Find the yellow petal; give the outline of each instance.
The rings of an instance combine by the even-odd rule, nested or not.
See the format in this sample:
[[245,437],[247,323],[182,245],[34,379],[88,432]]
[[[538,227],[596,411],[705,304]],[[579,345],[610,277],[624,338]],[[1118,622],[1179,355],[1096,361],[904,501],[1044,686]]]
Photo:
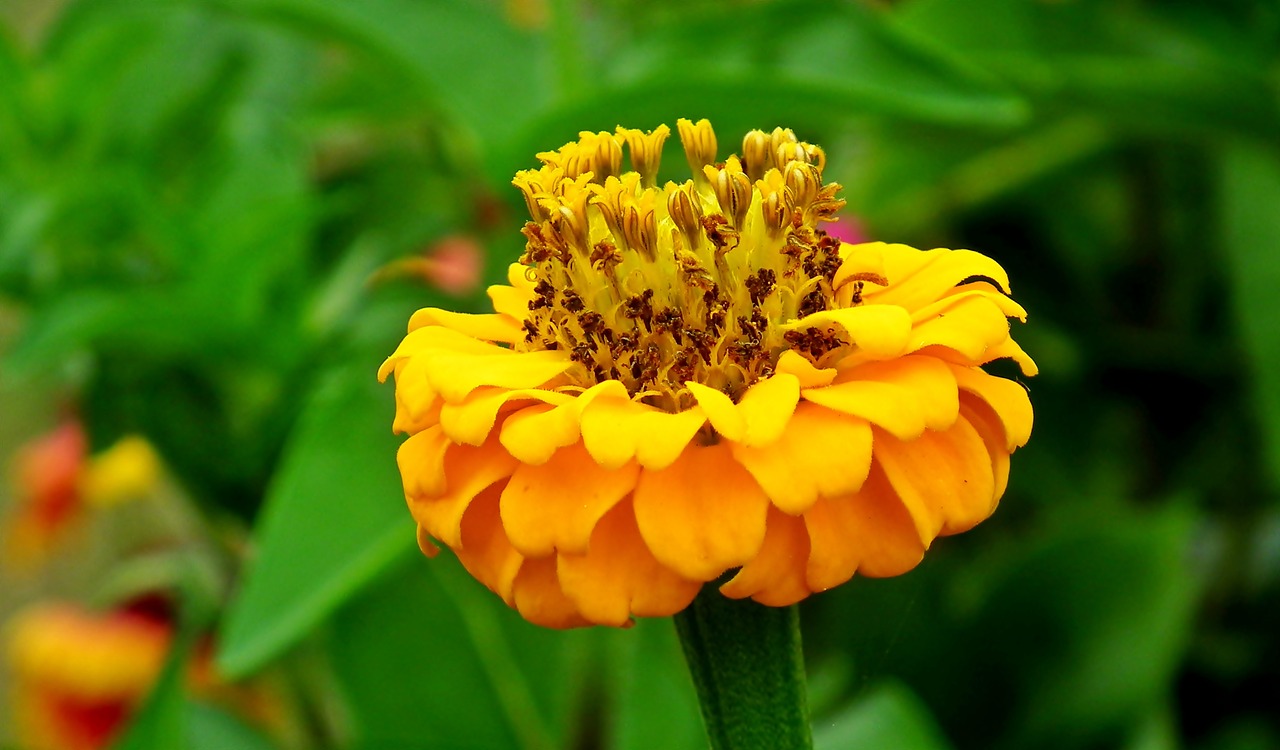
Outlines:
[[1029,377],[1038,374],[1038,367],[1028,354],[1010,337],[1003,341],[988,348],[982,361],[972,364],[982,364],[999,359],[1012,359],[1019,364],[1022,374]]
[[791,605],[805,598],[811,593],[806,583],[806,571],[811,548],[803,519],[786,515],[775,508],[770,508],[767,519],[767,529],[764,541],[757,555],[739,570],[733,578],[720,587],[721,594],[736,599],[750,597],[761,604],[778,607]]
[[[487,293],[493,307],[498,313],[508,316],[516,320],[525,320],[529,314],[529,303],[537,297],[531,292],[504,285],[494,285],[487,288]],[[522,328],[520,336],[524,335]]]
[[578,417],[571,405],[553,407],[548,404],[537,404],[523,408],[508,416],[502,425],[500,439],[504,447],[523,464],[542,464],[549,460],[557,449],[577,443],[580,436]]
[[513,288],[531,293],[535,287],[535,282],[530,273],[531,268],[520,263],[512,263],[508,265],[507,276],[508,282]]
[[980,300],[985,304],[992,305],[1000,311],[1003,317],[1017,319],[1025,323],[1027,312],[1021,305],[1005,294],[995,291],[985,284],[986,288],[968,288],[963,291],[951,290],[936,301],[911,312],[912,320],[917,322],[929,319],[954,308],[975,303]]
[[511,390],[503,388],[482,386],[474,390],[458,403],[444,403],[440,415],[440,425],[453,442],[475,445],[483,443],[493,429],[500,412],[513,410],[533,400],[556,405],[572,402],[574,397],[559,392],[536,389],[523,389]]
[[429,384],[418,360],[402,360],[397,366],[395,396],[396,411],[392,426],[394,433],[411,435],[438,424],[443,402]]
[[737,407],[746,426],[745,434],[740,441],[749,446],[763,446],[777,441],[783,433],[796,408],[800,395],[799,379],[792,375],[784,373],[776,373],[770,377],[757,382],[746,391]]
[[690,446],[666,469],[642,471],[634,496],[637,521],[646,544],[660,562],[686,579],[711,581],[728,568],[740,566],[755,556],[763,541],[768,499],[749,473],[734,460],[727,444]]
[[1004,428],[992,408],[980,399],[968,393],[961,393],[960,418],[969,422],[981,436],[991,460],[994,480],[994,496],[997,503],[1003,495],[1007,487],[1010,465],[1010,457]]
[[410,499],[416,498],[437,497],[444,493],[446,485],[444,469],[445,455],[451,444],[438,426],[434,426],[413,435],[403,442],[397,452],[397,460],[406,497]]
[[890,283],[887,287],[869,287],[863,297],[868,303],[897,305],[913,311],[935,302],[964,280],[975,277],[987,277],[995,281],[1002,291],[1009,291],[1008,277],[1002,267],[992,259],[973,251],[938,249],[922,251],[902,245],[884,245],[882,249],[887,277]]
[[475,498],[462,517],[460,533],[461,545],[454,550],[459,560],[470,574],[503,599],[509,606],[513,606],[512,585],[524,559],[510,542],[504,531],[499,512],[499,500],[504,483],[497,483],[489,487]]
[[858,494],[820,500],[803,516],[810,540],[810,555],[806,573],[807,586],[815,592],[824,591],[845,582],[857,572],[873,577],[898,575],[912,569],[923,557],[926,546],[920,539],[912,519],[889,485],[880,469],[876,466]]
[[863,419],[838,413],[815,404],[802,402],[798,406],[782,438],[768,447],[753,447],[737,444],[731,446],[734,456],[753,476],[776,507],[791,515],[803,514],[822,496],[830,497],[851,494],[859,489],[867,477],[872,455],[872,438],[870,425]]
[[944,346],[959,352],[969,359],[976,361],[981,360],[990,347],[1007,339],[1009,335],[1009,323],[1002,310],[989,300],[981,297],[968,297],[955,304],[941,309],[933,316],[920,322],[914,327],[906,351],[916,351],[928,346]]
[[556,574],[556,558],[551,557],[535,560],[526,560],[520,569],[513,583],[514,604],[522,616],[531,623],[545,627],[561,629],[584,626],[592,624],[580,614],[574,604],[562,591]]
[[843,413],[864,418],[902,439],[911,440],[922,434],[925,429],[945,429],[954,423],[959,408],[955,380],[946,364],[932,357],[907,356],[894,360],[866,363],[841,374],[837,382],[828,387],[807,389],[803,393],[804,399]]
[[832,368],[819,369],[808,360],[794,351],[788,349],[780,355],[775,371],[792,375],[798,379],[801,388],[808,388],[829,385],[837,375],[837,371]]
[[427,326],[442,326],[468,336],[482,340],[512,343],[523,338],[524,332],[519,323],[513,318],[507,315],[495,314],[474,314],[460,313],[434,308],[424,308],[418,310],[411,316],[408,327],[411,332]]
[[734,441],[741,441],[746,431],[746,422],[729,396],[720,390],[692,381],[686,381],[685,385],[698,403],[711,425],[721,436]]
[[620,392],[599,393],[583,407],[580,426],[586,448],[597,462],[608,468],[617,468],[634,459],[647,469],[659,469],[672,464],[707,418],[698,406],[675,415],[632,401],[619,383]]
[[445,453],[443,472],[446,478],[445,492],[435,496],[409,496],[409,508],[415,520],[433,536],[452,548],[460,547],[460,523],[464,513],[474,497],[491,485],[509,477],[518,464],[494,439],[481,446],[451,445]]
[[448,402],[462,401],[474,389],[485,385],[511,389],[527,389],[541,387],[574,364],[562,351],[554,350],[517,353],[494,346],[492,351],[481,354],[443,353],[432,355],[427,361],[428,376],[432,384]]
[[618,469],[606,469],[595,462],[579,443],[560,450],[547,462],[541,465],[521,465],[515,471],[502,497],[501,506],[504,525],[512,542],[522,554],[531,557],[545,557],[556,551],[585,553],[596,522],[634,488],[639,472],[638,465],[628,464]]
[[929,431],[916,440],[904,442],[878,430],[874,435],[874,455],[894,490],[915,521],[922,540],[927,543],[940,534],[951,534],[966,530],[988,517],[995,509],[995,482],[990,457],[982,438],[970,423],[959,419],[947,432]]
[[858,307],[832,309],[812,314],[782,326],[783,330],[804,330],[813,327],[823,330],[836,325],[844,330],[848,340],[873,359],[888,359],[900,355],[904,350],[911,332],[911,320],[907,310],[891,305],[863,305]]
[[689,605],[701,587],[701,583],[683,578],[657,561],[641,538],[631,500],[625,500],[612,508],[596,525],[587,554],[560,554],[557,571],[563,590],[587,619],[599,624],[625,626],[632,616],[661,617],[673,615]]
[[1006,451],[1011,452],[1016,448],[1025,445],[1029,439],[1034,419],[1033,411],[1026,388],[1017,382],[993,376],[978,368],[949,365],[959,388],[973,394],[991,406],[1001,423],[1007,442]]

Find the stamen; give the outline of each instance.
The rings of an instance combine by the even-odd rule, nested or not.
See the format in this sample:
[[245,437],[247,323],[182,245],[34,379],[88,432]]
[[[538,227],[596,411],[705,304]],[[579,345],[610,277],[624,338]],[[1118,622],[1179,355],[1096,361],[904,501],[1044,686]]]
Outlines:
[[710,122],[706,119],[702,119],[695,124],[687,119],[681,118],[678,122],[678,127],[681,140],[692,173],[696,182],[702,183],[703,175],[703,167],[716,163],[717,147],[716,138]]

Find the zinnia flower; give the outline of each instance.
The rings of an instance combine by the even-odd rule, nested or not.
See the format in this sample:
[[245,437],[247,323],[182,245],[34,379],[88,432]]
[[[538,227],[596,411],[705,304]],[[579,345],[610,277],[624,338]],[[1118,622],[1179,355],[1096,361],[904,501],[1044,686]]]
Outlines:
[[143,497],[152,491],[159,481],[160,460],[151,444],[139,436],[126,436],[106,450],[92,457],[88,456],[88,442],[81,424],[72,419],[24,447],[15,459],[15,507],[5,529],[4,548],[8,560],[20,566],[42,562],[72,530],[90,507],[107,507]]
[[[525,253],[509,270],[509,284],[489,288],[495,313],[472,315],[427,308],[411,317],[408,335],[379,371],[396,378],[395,430],[409,434],[397,457],[423,551],[434,554],[432,538],[451,548],[469,571],[527,619],[546,626],[626,625],[633,616],[666,616],[685,608],[703,584],[736,569],[721,592],[783,607],[862,575],[894,576],[913,568],[936,537],[969,529],[992,513],[1006,486],[1010,453],[1028,440],[1033,413],[1024,387],[981,369],[994,359],[1011,358],[1030,376],[1036,365],[1010,337],[1009,317],[1025,319],[997,262],[967,250],[918,250],[888,243],[843,245],[819,228],[842,207],[837,184],[823,182],[824,152],[783,129],[747,133],[741,154],[720,162],[711,124],[681,120],[678,128],[694,179],[658,186],[657,171],[667,129],[587,133],[558,151],[537,155],[544,166],[515,175],[530,212]],[[622,171],[624,145],[633,169]]]
[[22,746],[38,750],[97,750],[108,747],[149,692],[163,665],[172,637],[170,624],[138,612],[118,611],[98,615],[68,604],[40,605],[21,614],[8,626],[8,653],[14,672],[15,729]]

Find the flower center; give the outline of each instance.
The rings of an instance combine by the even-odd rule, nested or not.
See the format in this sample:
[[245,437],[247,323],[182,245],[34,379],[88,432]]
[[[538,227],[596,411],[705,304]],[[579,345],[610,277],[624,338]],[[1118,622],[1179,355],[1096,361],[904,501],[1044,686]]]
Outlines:
[[[826,157],[820,148],[797,140],[792,130],[752,131],[744,137],[742,155],[716,161],[716,137],[709,122],[678,121],[680,136],[694,179],[657,187],[656,174],[669,128],[664,125],[649,133],[620,127],[615,134],[583,132],[579,141],[540,155],[541,169],[520,171],[512,182],[523,192],[532,218],[522,230],[528,241],[522,259],[538,296],[530,303],[521,350],[562,349],[577,363],[567,374],[572,384],[584,387],[609,379],[621,381],[635,398],[674,412],[693,404],[685,382],[694,381],[722,390],[736,401],[753,382],[772,374],[781,352],[793,349],[817,365],[846,343],[830,330],[782,330],[782,324],[835,306],[834,279],[841,264],[840,243],[818,228],[843,206],[838,184],[821,181]],[[632,171],[621,171],[624,144],[629,149]]]

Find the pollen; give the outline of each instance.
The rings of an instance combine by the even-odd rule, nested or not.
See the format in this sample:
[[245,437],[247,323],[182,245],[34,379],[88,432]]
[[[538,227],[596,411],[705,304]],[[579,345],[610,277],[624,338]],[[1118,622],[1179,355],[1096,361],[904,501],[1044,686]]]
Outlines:
[[[692,179],[658,185],[662,148],[671,130],[664,125],[650,132],[620,128],[615,132],[582,132],[578,141],[538,155],[543,167],[518,173],[512,183],[523,192],[531,218],[523,229],[527,247],[521,259],[535,288],[523,339],[514,345],[518,351],[563,350],[575,363],[565,374],[565,385],[587,388],[607,380],[619,380],[634,398],[672,413],[688,408],[695,400],[686,383],[695,382],[719,389],[735,401],[755,382],[772,374],[783,351],[792,350],[823,368],[852,346],[831,329],[791,330],[785,323],[841,306],[836,299],[843,287],[858,287],[868,279],[835,279],[841,265],[840,242],[821,229],[843,205],[837,184],[822,179],[826,158],[821,148],[799,141],[791,130],[752,131],[743,138],[742,154],[718,158],[716,135],[708,121],[679,120],[678,131]],[[624,152],[631,170],[622,171]]]

